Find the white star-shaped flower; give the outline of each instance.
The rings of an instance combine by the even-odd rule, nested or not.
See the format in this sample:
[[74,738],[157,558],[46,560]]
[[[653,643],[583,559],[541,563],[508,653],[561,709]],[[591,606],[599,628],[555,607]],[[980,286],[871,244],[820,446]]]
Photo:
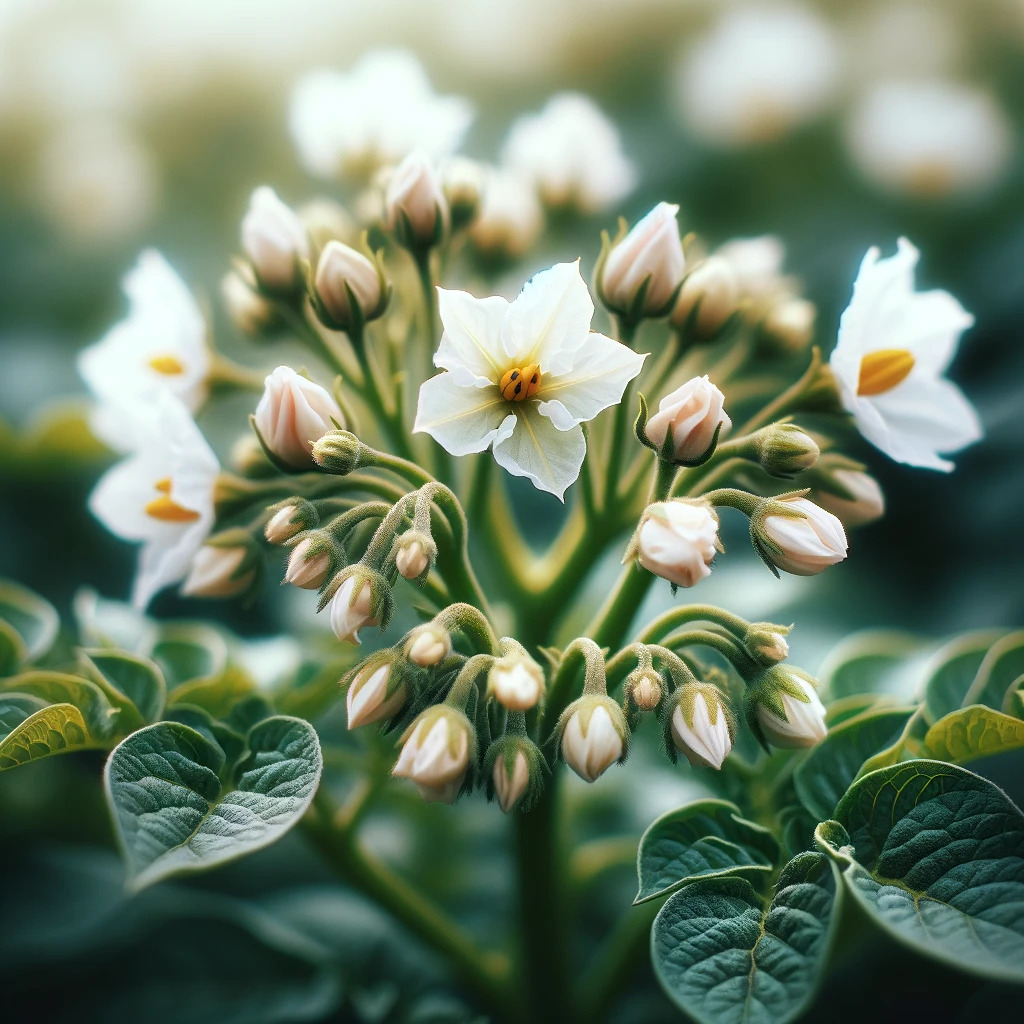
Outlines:
[[122,285],[129,301],[129,314],[100,340],[80,353],[78,364],[80,374],[99,403],[92,420],[93,432],[112,447],[123,452],[131,448],[132,423],[124,416],[133,409],[139,408],[156,393],[164,390],[179,399],[191,413],[196,411],[205,399],[210,360],[205,319],[190,290],[158,251],[143,251],[134,268],[126,276]]
[[562,498],[566,489],[577,479],[587,448],[580,424],[620,401],[628,383],[640,373],[645,356],[590,330],[594,306],[577,262],[559,264],[534,276],[513,303],[499,296],[479,299],[460,291],[438,289],[439,309],[444,331],[434,364],[446,371],[426,381],[420,389],[415,431],[428,433],[454,456],[482,452],[491,446],[496,462],[513,475],[528,477],[538,488]]
[[158,590],[185,577],[192,558],[208,535],[214,522],[214,489],[219,470],[218,461],[185,406],[165,389],[130,411],[135,445],[129,457],[116,464],[100,479],[90,497],[89,508],[108,530],[123,539],[142,543],[133,591],[134,606],[144,609]]
[[434,92],[421,64],[411,52],[398,49],[381,49],[366,54],[346,73],[325,69],[314,70],[299,80],[292,98],[289,118],[291,133],[304,167],[315,176],[333,178],[340,174],[356,172],[370,173],[379,166],[399,162],[414,150],[421,149],[434,159],[451,154],[460,144],[473,117],[473,106],[461,96],[439,96]]
[[983,433],[976,412],[958,387],[943,376],[955,355],[961,333],[975,322],[952,295],[943,290],[914,292],[914,271],[920,253],[906,238],[900,238],[896,255],[882,260],[875,246],[866,253],[854,285],[853,298],[841,317],[837,344],[829,361],[845,407],[852,414],[862,435],[897,462],[949,472],[954,465],[939,454],[954,452],[980,439]]

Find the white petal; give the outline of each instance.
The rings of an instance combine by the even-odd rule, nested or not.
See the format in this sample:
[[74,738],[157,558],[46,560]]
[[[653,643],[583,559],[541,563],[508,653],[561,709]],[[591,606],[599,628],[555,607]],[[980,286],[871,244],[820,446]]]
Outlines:
[[451,373],[445,372],[427,380],[421,385],[414,431],[428,433],[451,454],[459,456],[483,451],[511,434],[515,424],[515,416],[510,411],[509,405],[494,387],[482,388],[458,384]]
[[567,372],[554,378],[544,377],[542,382],[539,411],[549,417],[560,430],[567,430],[575,424],[591,420],[603,410],[619,402],[629,382],[640,373],[647,354],[639,354],[618,342],[599,334],[590,333],[584,346],[577,354],[574,366]]
[[580,274],[578,260],[573,263],[561,263],[539,273],[529,280],[510,308],[502,334],[502,338],[508,359],[516,366],[539,364],[543,373],[559,374],[567,372],[572,366],[575,355],[586,342],[594,309],[589,291]]
[[439,312],[444,329],[439,348],[434,358],[435,365],[451,372],[456,383],[479,386],[498,383],[505,369],[506,358],[501,341],[501,331],[510,304],[503,297],[495,296],[479,299],[465,292],[437,288]]
[[193,557],[201,547],[209,532],[210,521],[199,521],[176,531],[177,535],[169,542],[154,541],[146,543],[140,552],[133,589],[132,602],[135,607],[141,610],[145,608],[156,594],[167,586],[180,580],[186,575]]
[[562,501],[565,491],[578,477],[586,452],[586,444],[581,427],[577,426],[562,432],[536,408],[528,403],[522,403],[525,408],[517,409],[513,433],[494,445],[494,459],[512,475],[528,477],[537,488],[552,493]]

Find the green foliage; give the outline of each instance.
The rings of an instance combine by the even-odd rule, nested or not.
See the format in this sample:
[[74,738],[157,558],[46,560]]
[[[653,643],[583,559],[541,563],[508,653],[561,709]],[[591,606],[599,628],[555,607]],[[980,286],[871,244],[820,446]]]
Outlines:
[[686,1014],[701,1024],[785,1024],[797,1018],[812,999],[823,974],[830,939],[837,915],[837,874],[824,855],[805,852],[792,859],[782,869],[769,901],[764,900],[746,879],[731,876],[697,881],[673,894],[656,917],[652,933],[652,954],[655,971],[666,992]]
[[1024,748],[1024,721],[980,705],[974,705],[950,713],[931,726],[924,738],[924,744],[930,756],[940,760],[963,764],[979,758]]
[[728,802],[717,800],[702,800],[665,814],[650,825],[641,838],[637,858],[639,889],[635,902],[639,903],[665,895],[698,879],[724,875],[764,875],[771,872],[779,858],[778,843],[768,830],[741,817],[739,809]]
[[818,826],[816,842],[841,868],[846,888],[875,921],[900,941],[962,970],[993,978],[1024,982],[1024,814],[996,786],[962,768],[937,761],[917,760],[868,774],[853,785],[837,807],[834,820]]
[[941,648],[934,657],[933,662],[925,676],[924,696],[927,717],[933,722],[961,707],[974,680],[989,650],[1004,634],[1000,631],[983,631],[958,637]]
[[57,703],[44,707],[30,715],[12,729],[0,742],[0,771],[22,765],[34,760],[54,754],[97,747],[103,745],[90,732],[81,712],[76,706],[66,703]]
[[9,580],[0,580],[0,676],[10,674],[20,665],[37,660],[49,650],[56,638],[59,626],[58,614],[49,603],[34,593]]
[[205,869],[259,849],[278,839],[306,810],[319,782],[323,759],[315,730],[302,720],[280,716],[266,719],[250,731],[238,760],[229,763],[222,747],[194,729],[180,723],[159,723],[133,733],[114,750],[105,773],[107,792],[133,887],[141,888],[170,875]]
[[166,697],[166,688],[162,672],[151,660],[119,651],[86,650],[79,653],[86,674],[102,685],[108,694],[112,693],[124,711],[134,712],[142,724],[148,724],[158,720],[162,714]]
[[886,631],[872,631],[854,635],[839,645],[822,668],[820,681],[823,691],[834,699],[867,693],[903,696],[905,689],[902,681],[907,660],[922,648],[920,639],[905,633]]

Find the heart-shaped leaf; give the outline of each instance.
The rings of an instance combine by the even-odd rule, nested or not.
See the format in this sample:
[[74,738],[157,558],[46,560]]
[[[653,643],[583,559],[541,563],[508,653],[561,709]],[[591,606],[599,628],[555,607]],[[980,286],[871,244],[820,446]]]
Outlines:
[[725,877],[698,881],[671,895],[656,918],[652,932],[652,958],[657,977],[670,998],[698,1024],[786,1024],[799,1016],[812,1000],[823,973],[830,939],[837,915],[838,882],[835,870],[822,853],[801,853],[783,867],[768,906],[745,878]]
[[43,707],[27,717],[0,741],[0,770],[4,770],[55,754],[104,746],[91,735],[80,710],[72,704],[60,703]]
[[907,633],[874,630],[855,634],[837,646],[823,665],[820,674],[822,689],[834,699],[859,694],[881,694],[909,697],[907,678],[909,660],[921,650],[921,640]]
[[864,761],[896,742],[913,712],[914,708],[900,708],[864,713],[830,730],[826,736],[794,770],[794,784],[800,800],[818,821],[831,817],[837,804],[860,771]]
[[228,659],[227,643],[222,634],[212,627],[202,623],[163,623],[145,652],[159,667],[170,689],[195,679],[212,677],[223,671],[227,665]]
[[958,637],[938,650],[925,670],[925,685],[924,689],[926,712],[930,722],[934,722],[962,706],[967,695],[990,648],[1005,635],[1005,631],[992,631],[975,632]]
[[995,784],[955,765],[929,760],[915,760],[867,774],[856,782],[837,807],[834,820],[819,825],[815,838],[819,846],[840,865],[847,889],[877,923],[906,945],[961,969],[996,979],[1024,982],[1024,815]]
[[924,743],[929,755],[939,760],[963,764],[979,758],[998,754],[1024,747],[1024,721],[979,704],[952,712],[940,719],[926,733]]
[[21,639],[24,646],[24,661],[34,661],[47,652],[55,640],[59,627],[59,616],[50,604],[33,592],[9,580],[0,580],[0,619],[9,624]]
[[641,838],[637,858],[639,890],[634,903],[640,903],[673,891],[698,879],[731,874],[768,874],[779,860],[778,844],[770,832],[762,827],[741,817],[738,807],[725,801],[709,799],[695,802],[661,816],[648,827]]
[[121,651],[88,650],[80,652],[84,672],[105,689],[121,706],[137,713],[139,725],[151,723],[159,719],[162,713],[166,694],[163,676],[156,664],[147,659]]
[[245,751],[235,766],[226,765],[223,750],[191,727],[172,722],[157,723],[132,734],[115,749],[106,768],[106,788],[128,869],[130,885],[138,889],[173,874],[205,869],[255,851],[273,842],[298,821],[312,799],[320,778],[322,757],[316,732],[308,722],[282,716],[267,719],[249,731]]

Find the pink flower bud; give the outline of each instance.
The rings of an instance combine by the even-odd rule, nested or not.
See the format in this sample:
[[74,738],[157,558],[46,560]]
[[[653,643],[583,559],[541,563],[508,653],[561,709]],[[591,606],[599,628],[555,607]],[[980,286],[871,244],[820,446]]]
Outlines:
[[333,397],[322,387],[303,377],[287,366],[278,366],[266,379],[264,393],[256,409],[255,424],[265,445],[276,457],[289,466],[297,469],[313,466],[312,444],[335,427],[332,420],[344,425],[344,417]]
[[731,428],[731,420],[724,410],[724,394],[705,376],[692,378],[661,400],[657,412],[648,419],[644,433],[660,453],[665,443],[670,427],[672,432],[672,448],[669,458],[678,462],[694,462],[706,456],[719,430],[719,438]]

